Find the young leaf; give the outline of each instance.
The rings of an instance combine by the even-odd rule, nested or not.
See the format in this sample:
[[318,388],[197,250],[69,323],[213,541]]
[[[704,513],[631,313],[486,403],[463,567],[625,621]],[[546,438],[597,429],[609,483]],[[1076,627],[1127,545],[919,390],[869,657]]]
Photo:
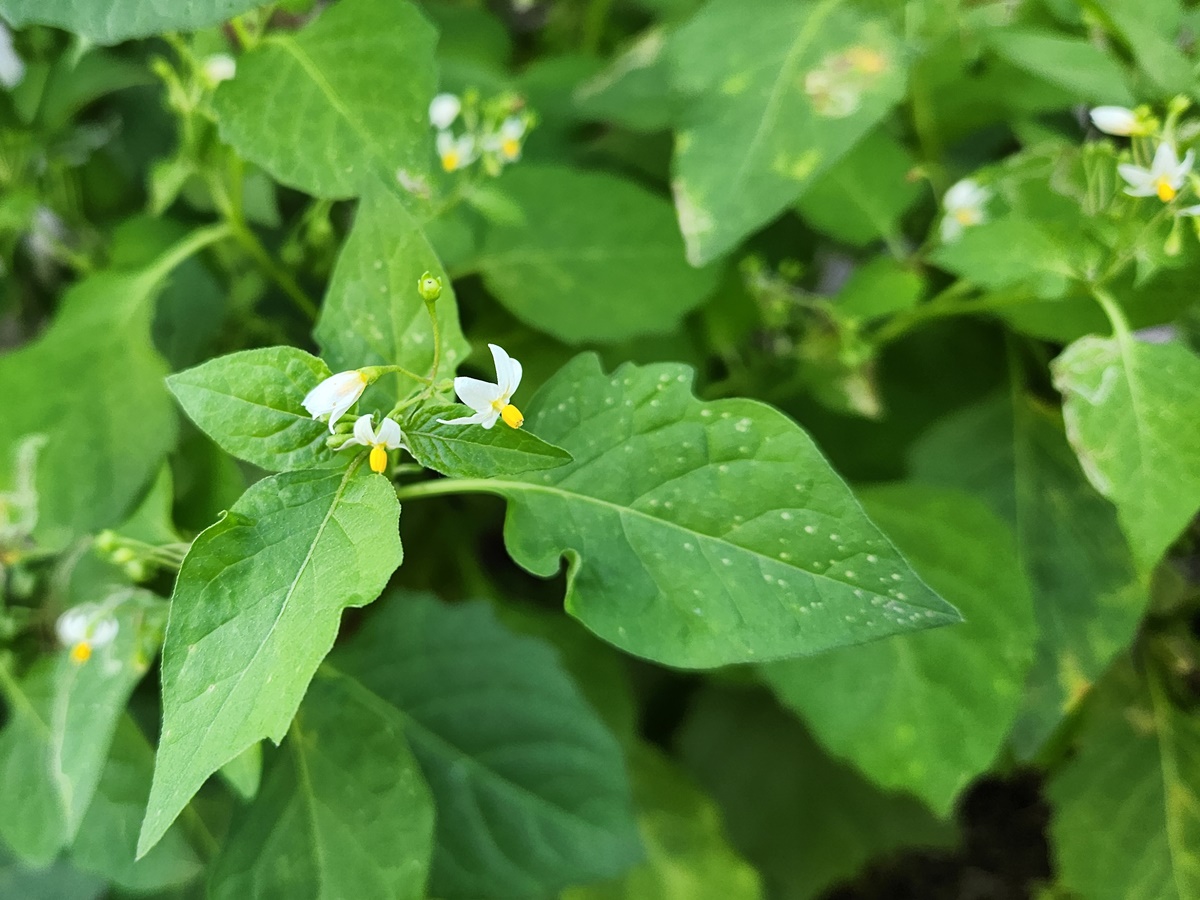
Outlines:
[[903,97],[906,78],[902,50],[880,22],[866,22],[836,0],[800,4],[782,0],[765,0],[748,16],[742,0],[717,0],[708,4],[675,34],[671,46],[678,87],[689,96],[677,130],[673,168],[676,209],[691,263],[701,266],[733,248],[740,240],[792,204],[812,180],[841,157]]
[[428,406],[420,408],[410,416],[403,428],[406,445],[421,465],[448,476],[468,478],[515,474],[561,466],[573,461],[569,453],[538,438],[527,429],[513,429],[501,426],[488,430],[475,425],[451,425],[439,423],[438,419],[451,419],[463,415],[465,408],[460,406]]
[[[148,593],[134,591],[112,611],[119,627],[114,642],[96,648],[89,660],[81,664],[72,661],[66,651],[40,658],[19,682],[0,667],[0,683],[11,715],[0,737],[0,809],[20,811],[20,815],[0,816],[0,837],[26,864],[44,866],[74,839],[98,785],[116,726],[132,691],[147,670],[156,648],[146,646],[143,628],[147,616],[157,620],[159,629],[165,605]],[[157,629],[152,624],[145,632],[152,633]]]
[[643,334],[667,332],[677,327],[683,315],[700,304],[715,286],[715,270],[696,271],[683,259],[683,246],[668,203],[631,182],[612,175],[552,167],[523,166],[506,175],[502,185],[525,213],[525,222],[517,226],[494,226],[487,235],[480,266],[488,287],[512,314],[531,326],[569,343],[619,340]]
[[1065,715],[1073,709],[1133,635],[1149,596],[1139,579],[1111,505],[1095,493],[1085,479],[1057,421],[1024,396],[995,398],[964,410],[935,425],[914,447],[910,461],[917,480],[963,489],[981,497],[1016,531],[1019,555],[1032,590],[1039,635],[1024,707],[1009,740],[1019,759],[1034,756]]
[[[383,364],[397,364],[426,376],[433,363],[432,325],[416,286],[426,270],[443,281],[443,290],[435,304],[442,341],[441,377],[453,376],[456,365],[471,352],[461,332],[453,288],[419,225],[400,200],[382,186],[375,183],[360,202],[349,237],[342,247],[314,334],[333,371]],[[399,390],[406,394],[418,385],[410,379],[401,379]]]
[[562,900],[758,900],[763,896],[758,873],[730,847],[724,835],[720,813],[713,803],[661,752],[646,742],[634,746],[630,759],[634,796],[639,812],[640,831],[649,858],[618,879],[593,886],[573,888],[563,893]]
[[615,876],[637,861],[639,850],[621,749],[563,671],[554,654],[542,642],[514,635],[498,624],[484,603],[448,606],[425,594],[390,595],[362,630],[332,656],[334,666],[401,711],[406,736],[433,792],[437,810],[437,842],[429,894],[447,900],[496,900],[550,895],[566,885]]
[[98,873],[123,890],[142,893],[163,890],[189,882],[203,870],[200,859],[177,823],[145,857],[135,862],[136,839],[150,790],[154,757],[153,747],[129,715],[124,715],[118,722],[110,753],[97,788],[70,849],[70,861],[81,870]]
[[253,485],[223,518],[195,539],[175,585],[163,654],[163,726],[147,813],[138,844],[139,857],[152,848],[207,777],[264,736],[280,742],[316,668],[332,646],[343,608],[368,604],[377,596],[401,560],[396,497],[389,481],[364,470],[359,459],[344,471],[311,470],[271,476]]
[[545,472],[482,480],[475,487],[504,495],[510,503],[504,538],[512,558],[536,575],[553,576],[564,554],[570,560],[566,608],[599,636],[629,652],[675,666],[697,668],[802,655],[959,620],[957,612],[919,580],[887,538],[875,527],[802,428],[768,406],[743,399],[701,403],[690,393],[691,370],[678,364],[625,365],[610,376],[603,373],[595,355],[585,354],[570,362],[535,396],[527,418],[532,429],[574,455],[574,463]]
[[269,471],[284,471],[335,463],[337,457],[324,445],[329,431],[324,424],[313,419],[301,404],[305,394],[332,373],[323,361],[294,347],[273,347],[243,351],[214,359],[194,368],[170,376],[166,383],[189,417],[227,452]]
[[1026,674],[1033,660],[1035,626],[1029,590],[1010,529],[979,501],[960,492],[906,484],[874,489],[861,496],[866,510],[911,560],[919,575],[961,610],[966,621],[950,628],[894,637],[868,645],[766,666],[763,673],[783,702],[802,714],[818,739],[835,755],[850,760],[881,787],[910,792],[925,801],[937,815],[947,817],[960,790],[992,763],[1021,705]]
[[1078,739],[1078,752],[1066,762],[1050,782],[1048,792],[1055,811],[1052,827],[1058,875],[1065,887],[1090,900],[1126,900],[1137,896],[1157,900],[1190,900],[1200,894],[1200,721],[1192,710],[1176,708],[1161,683],[1141,683],[1129,664],[1121,664],[1098,686]]
[[414,6],[404,0],[344,0],[323,10],[316,20],[297,33],[272,29],[255,48],[240,58],[236,77],[222,84],[212,100],[222,137],[246,158],[261,166],[279,181],[319,197],[340,198],[356,196],[367,182],[382,176],[392,181],[400,168],[419,177],[434,159],[433,138],[426,111],[435,88],[434,29]]
[[1063,395],[1066,432],[1092,485],[1116,504],[1118,515],[1142,569],[1151,570],[1200,507],[1200,358],[1181,343],[1151,344],[1123,334],[1113,338],[1086,337],[1070,345],[1053,363],[1054,384]]
[[433,847],[434,813],[432,799],[404,738],[404,720],[398,712],[347,678],[318,675],[311,685],[292,724],[286,743],[255,802],[234,821],[230,837],[214,866],[208,896],[214,900],[274,900],[278,898],[355,898],[359,900],[416,900],[423,897]]
[[100,44],[116,44],[131,38],[148,37],[170,31],[191,31],[212,26],[258,6],[260,0],[189,0],[185,3],[162,4],[140,0],[107,0],[99,4],[89,0],[0,0],[0,17],[18,28],[33,23],[51,25],[71,31],[90,41]]

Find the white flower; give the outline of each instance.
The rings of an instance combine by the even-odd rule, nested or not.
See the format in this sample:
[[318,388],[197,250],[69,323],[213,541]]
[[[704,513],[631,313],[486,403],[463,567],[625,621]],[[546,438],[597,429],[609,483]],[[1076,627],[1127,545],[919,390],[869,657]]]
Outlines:
[[94,603],[85,603],[72,608],[61,615],[56,624],[56,634],[62,645],[70,648],[70,656],[72,661],[79,664],[86,662],[91,656],[94,649],[110,644],[115,638],[119,630],[119,624],[107,607]]
[[1144,133],[1144,128],[1138,117],[1132,110],[1118,106],[1101,106],[1090,110],[1090,118],[1095,127],[1105,133],[1118,136],[1128,136]]
[[206,58],[202,65],[202,70],[205,76],[211,84],[215,85],[234,78],[236,74],[237,64],[233,57],[227,54],[215,54]]
[[941,225],[941,236],[943,241],[950,242],[956,240],[965,228],[983,224],[987,219],[985,205],[993,194],[972,179],[963,179],[952,186],[943,197],[943,204],[945,212]]
[[434,97],[429,106],[429,118],[431,125],[441,131],[449,129],[460,113],[462,104],[459,98],[451,93],[441,93]]
[[480,424],[487,429],[491,429],[499,418],[512,428],[519,428],[525,419],[518,409],[509,402],[519,385],[522,375],[522,365],[497,345],[489,344],[497,372],[497,384],[467,377],[455,377],[454,388],[460,400],[475,411],[474,415],[448,420],[437,420],[445,424]]
[[475,141],[472,135],[466,134],[456,139],[450,131],[440,131],[437,136],[436,143],[437,151],[444,171],[452,172],[465,167],[474,161],[476,155],[475,150]]
[[1181,162],[1178,158],[1175,149],[1170,143],[1166,142],[1159,145],[1149,169],[1131,164],[1120,164],[1117,170],[1129,185],[1125,190],[1128,195],[1138,197],[1157,196],[1164,203],[1172,201],[1184,184],[1193,165],[1195,155],[1194,151],[1189,150]]
[[308,393],[301,403],[315,420],[328,415],[329,431],[333,433],[335,424],[361,396],[368,383],[366,376],[357,370],[339,372],[325,379]]
[[371,448],[369,463],[371,470],[381,474],[386,471],[388,460],[388,450],[404,447],[402,431],[397,422],[385,416],[377,430],[373,427],[373,415],[362,415],[355,422],[352,440],[347,444],[357,444]]
[[525,120],[516,116],[510,116],[503,121],[498,131],[487,136],[484,141],[485,149],[497,155],[506,163],[516,162],[520,159],[522,148],[522,141],[527,129]]
[[0,85],[11,90],[23,80],[25,72],[25,65],[14,49],[11,32],[2,20],[0,23]]

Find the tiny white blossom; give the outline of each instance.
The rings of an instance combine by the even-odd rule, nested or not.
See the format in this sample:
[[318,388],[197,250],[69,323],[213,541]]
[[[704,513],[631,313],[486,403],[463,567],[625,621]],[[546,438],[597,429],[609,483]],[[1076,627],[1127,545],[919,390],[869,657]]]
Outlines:
[[367,385],[367,377],[357,370],[351,370],[335,374],[325,379],[308,393],[301,403],[315,420],[328,415],[329,431],[333,432],[336,423],[361,396]]
[[1188,216],[1193,217],[1200,216],[1200,204],[1199,204],[1177,209],[1176,216]]
[[467,167],[476,157],[475,138],[468,133],[456,139],[450,131],[442,131],[437,134],[436,145],[438,154],[444,171],[451,172]]
[[429,106],[429,119],[432,126],[442,131],[449,129],[460,113],[462,104],[460,98],[451,93],[441,93],[434,97]]
[[1090,110],[1090,118],[1095,127],[1105,133],[1118,136],[1128,136],[1144,133],[1144,127],[1133,110],[1118,106],[1101,106]]
[[25,72],[25,64],[15,50],[11,32],[2,20],[0,22],[0,85],[9,90],[15,87],[23,80]]
[[404,447],[402,430],[397,422],[389,418],[384,418],[377,429],[373,426],[373,415],[362,415],[356,420],[350,444],[358,444],[370,448],[369,462],[371,470],[379,474],[386,471],[388,458],[387,451]]
[[1138,197],[1156,196],[1164,203],[1171,202],[1183,186],[1193,165],[1195,154],[1193,150],[1189,150],[1182,161],[1178,159],[1175,149],[1170,143],[1166,142],[1159,145],[1149,169],[1131,164],[1120,164],[1117,170],[1129,186],[1124,190],[1128,195]]
[[527,130],[527,125],[523,117],[511,116],[506,118],[496,132],[487,136],[484,141],[485,149],[500,157],[506,163],[516,162],[520,159],[522,148],[522,140]]
[[445,424],[480,424],[486,429],[491,429],[499,418],[512,428],[519,428],[525,419],[518,409],[509,402],[519,385],[522,375],[522,365],[497,345],[489,344],[497,372],[497,383],[491,383],[468,377],[455,377],[454,388],[460,400],[475,411],[474,415],[448,420],[437,420]]
[[952,186],[943,197],[943,205],[945,212],[941,225],[941,236],[943,241],[950,242],[956,240],[965,228],[981,224],[987,220],[985,205],[993,194],[972,179],[963,179]]
[[85,603],[64,612],[56,622],[56,633],[61,645],[69,648],[72,661],[81,664],[89,659],[94,649],[110,644],[116,637],[119,630],[119,624],[109,609],[99,604]]
[[205,76],[211,84],[216,84],[233,79],[236,74],[237,64],[234,58],[227,54],[214,54],[206,58],[201,66]]

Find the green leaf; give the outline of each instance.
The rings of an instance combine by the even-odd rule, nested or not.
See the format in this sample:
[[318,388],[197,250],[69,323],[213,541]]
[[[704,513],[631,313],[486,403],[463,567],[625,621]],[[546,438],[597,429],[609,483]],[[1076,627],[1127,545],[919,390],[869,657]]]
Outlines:
[[218,770],[221,777],[243,801],[249,802],[257,796],[261,784],[263,760],[261,742],[256,742]]
[[277,743],[282,739],[316,667],[332,647],[342,610],[372,602],[402,559],[397,528],[398,506],[391,483],[362,469],[361,458],[344,471],[303,471],[270,476],[252,486],[226,516],[197,537],[182,567],[174,591],[163,653],[163,726],[148,808],[138,846],[139,857],[152,847],[207,778],[255,742],[267,736]]
[[903,144],[881,128],[868,135],[808,186],[797,203],[797,209],[806,220],[821,231],[842,242],[862,246],[878,239],[893,240],[900,236],[900,219],[927,191],[920,181],[908,177],[918,163]]
[[105,881],[89,874],[77,871],[65,863],[59,862],[43,868],[29,868],[12,857],[0,842],[0,897],[28,900],[96,900],[109,894]]
[[167,31],[190,31],[208,27],[245,12],[258,5],[258,0],[191,0],[185,3],[159,3],[152,0],[111,0],[98,4],[90,0],[0,0],[0,15],[12,26],[21,27],[33,23],[56,26],[73,32],[90,41],[101,44],[115,44],[131,38],[155,36]]
[[861,497],[868,512],[904,552],[922,578],[963,612],[964,622],[953,627],[894,637],[863,646],[839,650],[816,657],[765,666],[763,673],[782,701],[802,714],[816,737],[836,756],[850,760],[881,787],[908,791],[925,801],[938,816],[948,816],[962,787],[990,767],[1022,703],[1024,681],[1033,659],[1035,625],[1029,590],[1010,529],[979,501],[960,492],[907,484],[872,489]]
[[479,265],[488,287],[509,311],[532,327],[570,343],[619,340],[648,333],[663,333],[676,328],[684,315],[699,305],[715,286],[716,272],[691,268],[684,259],[683,245],[667,202],[630,181],[608,174],[529,164],[507,172],[501,184],[525,213],[525,223],[518,226],[495,225],[488,233]]
[[720,805],[731,843],[761,872],[765,894],[775,900],[815,900],[834,883],[852,876],[870,859],[892,853],[901,847],[946,845],[954,838],[952,829],[934,819],[918,802],[906,796],[881,792],[850,768],[827,757],[794,717],[783,713],[764,692],[710,686],[693,699],[678,740],[684,765]]
[[434,51],[436,32],[415,7],[404,0],[345,0],[322,11],[316,20],[297,33],[275,29],[239,59],[236,77],[222,84],[212,99],[222,137],[247,159],[259,165],[279,181],[319,197],[340,198],[356,196],[367,183],[382,176],[392,182],[401,168],[415,178],[427,171],[434,158],[433,138],[426,112],[435,87]]
[[327,449],[328,427],[311,417],[300,404],[307,393],[332,373],[323,361],[294,347],[268,347],[223,356],[169,377],[166,383],[189,417],[227,452],[269,471],[284,471],[331,464],[338,458]]
[[652,132],[668,128],[677,113],[679,98],[664,86],[668,84],[670,76],[669,54],[665,52],[670,34],[665,28],[656,25],[646,30],[613,58],[605,70],[581,84],[574,93],[575,104],[584,116],[618,124],[630,130]]
[[37,542],[50,547],[62,546],[73,537],[121,522],[157,472],[166,453],[175,441],[176,425],[170,399],[162,382],[167,368],[149,340],[153,297],[179,257],[179,244],[148,267],[131,272],[102,271],[73,286],[64,296],[60,311],[46,332],[34,342],[0,358],[0,447],[0,487],[14,484],[17,448],[33,434],[46,437],[36,457]]
[[154,756],[153,747],[130,717],[125,714],[118,722],[110,753],[96,791],[70,850],[71,862],[82,870],[97,873],[124,890],[143,892],[154,891],[188,883],[202,871],[201,861],[177,824],[143,859],[135,861],[137,837],[150,789]]
[[39,659],[19,681],[0,662],[0,681],[11,715],[0,737],[0,809],[21,811],[20,815],[0,816],[0,836],[20,859],[33,866],[46,866],[76,836],[100,779],[119,718],[132,691],[148,669],[155,650],[148,639],[160,628],[165,605],[145,591],[122,589],[103,600],[111,607],[119,629],[113,643],[95,648],[91,659],[81,665],[72,661],[65,649]]
[[1063,36],[1039,30],[1022,28],[991,29],[986,36],[987,43],[1001,57],[1014,65],[1066,90],[1085,102],[1133,105],[1134,101],[1124,70],[1115,59],[1090,40]]
[[234,823],[211,877],[208,896],[214,900],[274,900],[278,898],[356,898],[360,900],[412,900],[423,897],[433,845],[434,811],[432,800],[404,737],[404,717],[348,679],[318,675],[305,695],[286,742],[254,803]]
[[477,425],[451,425],[439,423],[438,419],[451,419],[470,412],[463,406],[426,406],[418,409],[408,418],[403,428],[406,446],[421,465],[448,476],[469,478],[516,474],[561,466],[573,461],[569,453],[538,438],[527,429],[514,429],[504,426],[485,429]]
[[[350,235],[342,247],[314,334],[333,371],[383,364],[399,365],[425,376],[432,366],[434,345],[431,321],[416,286],[426,270],[443,281],[443,290],[435,305],[442,341],[441,377],[453,376],[457,364],[468,356],[470,348],[462,335],[453,288],[435,253],[412,215],[395,196],[377,184],[364,196],[358,208]],[[393,397],[407,395],[418,383],[397,376],[398,381],[384,380],[385,387],[394,387]]]
[[[982,287],[994,290],[1027,284],[1040,298],[1053,298],[1063,294],[1073,271],[1066,249],[1035,220],[1009,215],[997,220],[966,228],[958,239],[938,248],[930,257],[936,265]],[[997,247],[1006,247],[1006,253],[995,253]]]
[[741,0],[714,0],[678,31],[671,44],[678,88],[689,96],[676,134],[673,187],[679,221],[693,265],[707,263],[733,248],[739,241],[791,205],[816,177],[849,151],[904,95],[906,76],[902,49],[882,23],[862,19],[835,0],[804,4],[780,0],[763,0],[749,16]]
[[1020,759],[1031,759],[1132,637],[1147,601],[1147,590],[1140,581],[1110,504],[1095,493],[1087,482],[1054,416],[1019,395],[989,400],[952,415],[929,430],[912,449],[911,466],[916,479],[976,493],[1016,530],[1019,554],[1032,591],[1039,635],[1025,703],[1009,741]]
[[569,884],[615,876],[638,860],[638,844],[620,747],[565,674],[554,653],[539,641],[514,635],[498,624],[485,603],[448,606],[428,595],[398,593],[390,596],[361,631],[334,654],[333,665],[397,708],[405,719],[404,731],[435,797],[437,812],[437,844],[429,894],[447,900],[544,896]]
[[757,900],[763,895],[757,872],[730,847],[724,835],[720,815],[715,805],[663,754],[648,743],[639,743],[632,751],[630,763],[641,834],[649,858],[615,881],[592,886],[573,888],[564,893],[561,900]]
[[906,310],[916,305],[923,291],[924,284],[919,275],[890,258],[880,256],[855,270],[837,295],[834,307],[840,316],[868,321]]
[[534,431],[573,454],[575,462],[547,472],[482,480],[465,486],[502,494],[510,501],[504,539],[514,560],[538,576],[556,575],[563,555],[569,559],[566,609],[602,638],[631,653],[671,665],[696,668],[809,654],[898,632],[918,630],[959,620],[956,611],[919,580],[899,553],[867,518],[853,496],[800,427],[770,407],[748,400],[699,401],[690,393],[691,370],[678,364],[626,365],[605,376],[595,356],[586,353],[566,365],[534,398],[527,420]]
[[1089,900],[1127,900],[1132,897],[1159,900],[1190,900],[1200,895],[1200,723],[1194,711],[1175,707],[1162,684],[1140,682],[1129,664],[1122,663],[1098,686],[1078,738],[1078,750],[1050,780],[1048,794],[1055,811],[1052,826],[1057,872],[1062,884]]
[[1121,332],[1115,338],[1085,337],[1070,345],[1053,363],[1054,384],[1064,396],[1063,412],[1068,436],[1091,483],[1117,506],[1118,516],[1142,569],[1151,569],[1200,508],[1200,359],[1182,343],[1151,344]]

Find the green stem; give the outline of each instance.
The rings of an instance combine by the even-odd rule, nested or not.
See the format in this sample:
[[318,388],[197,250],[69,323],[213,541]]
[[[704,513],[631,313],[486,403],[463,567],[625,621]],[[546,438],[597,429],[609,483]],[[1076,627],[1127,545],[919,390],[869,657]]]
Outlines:
[[580,48],[585,54],[594,55],[599,51],[613,4],[613,0],[590,0],[584,16]]
[[232,229],[232,235],[266,275],[291,299],[298,310],[311,321],[316,319],[318,311],[317,305],[303,290],[291,275],[275,261],[252,230],[241,221],[231,217],[229,223]]
[[963,301],[958,298],[974,289],[967,282],[958,281],[928,301],[894,317],[876,331],[872,338],[875,344],[882,345],[894,341],[921,323],[940,318],[959,315],[968,315],[1016,306],[1028,301],[1028,295],[1021,293],[999,294],[973,301]]
[[440,325],[436,311],[435,304],[427,301],[425,306],[431,320],[434,345],[434,355],[426,393],[431,395],[440,368],[442,347],[441,340]]
[[373,383],[384,374],[397,373],[405,376],[424,384],[431,384],[432,380],[399,365],[364,366],[357,370],[368,378],[368,384]]
[[1114,335],[1122,345],[1131,339],[1131,330],[1124,313],[1117,301],[1107,290],[1099,286],[1093,286],[1091,290],[1094,297],[1105,313],[1111,324]]
[[160,280],[184,261],[202,249],[220,240],[232,236],[232,230],[228,223],[217,223],[194,231],[164,252],[154,261],[149,270],[154,280]]
[[396,487],[397,498],[402,501],[427,497],[442,496],[464,493],[499,493],[492,480],[487,479],[440,478]]

